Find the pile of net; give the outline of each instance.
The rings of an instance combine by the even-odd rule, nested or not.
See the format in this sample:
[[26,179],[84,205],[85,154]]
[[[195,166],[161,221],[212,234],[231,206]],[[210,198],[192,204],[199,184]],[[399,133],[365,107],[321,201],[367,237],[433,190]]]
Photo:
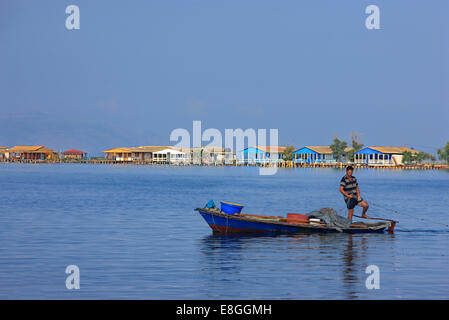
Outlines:
[[336,229],[342,233],[342,229],[346,229],[347,228],[351,225],[352,221],[344,217],[338,215],[336,211],[334,209],[330,208],[321,208],[323,209],[313,211],[305,214],[311,218],[317,218],[321,219],[325,221],[327,227],[331,227]]

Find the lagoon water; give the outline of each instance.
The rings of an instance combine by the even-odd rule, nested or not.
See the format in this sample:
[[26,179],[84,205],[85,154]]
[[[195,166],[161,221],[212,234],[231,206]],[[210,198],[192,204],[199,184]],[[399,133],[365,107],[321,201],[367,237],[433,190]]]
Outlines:
[[[370,215],[399,219],[395,234],[352,234],[253,236],[214,236],[205,221],[192,209],[205,205],[211,198],[217,203],[222,200],[245,204],[245,213],[284,215],[288,212],[306,212],[323,207],[332,207],[345,215],[344,203],[338,191],[339,181],[345,171],[334,169],[280,169],[275,176],[260,176],[255,167],[176,167],[129,165],[51,164],[2,164],[0,170],[0,299],[449,299],[449,183],[449,171],[415,171],[363,169],[355,171],[364,198],[371,204]],[[66,290],[67,265],[77,265],[80,270],[80,290]],[[377,265],[380,271],[380,289],[367,290],[365,283],[368,276],[365,272],[368,265]]]

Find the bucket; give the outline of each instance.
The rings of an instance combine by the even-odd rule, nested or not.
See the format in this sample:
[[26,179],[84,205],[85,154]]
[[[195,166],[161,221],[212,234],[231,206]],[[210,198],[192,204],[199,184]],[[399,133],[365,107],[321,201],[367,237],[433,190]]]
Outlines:
[[238,204],[222,201],[221,202],[221,211],[228,214],[235,214],[240,213],[242,209],[245,206]]
[[309,218],[307,215],[300,214],[296,213],[287,213],[287,222],[290,223],[307,223]]

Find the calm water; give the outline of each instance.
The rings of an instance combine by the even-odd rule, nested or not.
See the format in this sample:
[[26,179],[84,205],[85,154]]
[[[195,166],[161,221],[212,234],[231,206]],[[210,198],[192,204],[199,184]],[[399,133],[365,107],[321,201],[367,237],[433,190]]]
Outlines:
[[[256,168],[116,166],[76,164],[36,165],[0,164],[0,298],[15,299],[99,299],[122,298],[145,299],[414,299],[449,299],[449,228],[442,224],[449,224],[449,171],[416,171],[358,170],[354,174],[359,179],[362,195],[371,205],[371,216],[390,216],[400,221],[395,234],[348,235],[344,234],[319,235],[222,237],[212,235],[210,229],[193,208],[202,206],[209,200],[225,200],[245,204],[244,212],[283,216],[287,212],[305,212],[324,207],[344,210],[344,203],[338,191],[338,183],[344,171],[332,169],[283,169],[273,176],[259,176]],[[65,267],[72,264],[78,265],[81,275],[81,290],[67,290],[65,286]],[[373,264],[380,268],[380,290],[367,290],[365,268]],[[394,213],[384,208],[399,211]]]

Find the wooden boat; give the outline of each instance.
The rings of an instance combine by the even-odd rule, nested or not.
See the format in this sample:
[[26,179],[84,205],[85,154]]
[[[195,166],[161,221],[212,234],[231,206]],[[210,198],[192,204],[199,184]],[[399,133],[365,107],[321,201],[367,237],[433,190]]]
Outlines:
[[338,232],[351,233],[381,233],[386,230],[392,234],[397,221],[390,220],[373,222],[355,222],[351,224],[349,228],[342,228],[328,227],[325,222],[295,222],[289,221],[284,217],[267,216],[250,214],[228,214],[221,211],[217,208],[198,208],[194,210],[199,212],[214,232],[226,234],[235,233],[318,233]]

